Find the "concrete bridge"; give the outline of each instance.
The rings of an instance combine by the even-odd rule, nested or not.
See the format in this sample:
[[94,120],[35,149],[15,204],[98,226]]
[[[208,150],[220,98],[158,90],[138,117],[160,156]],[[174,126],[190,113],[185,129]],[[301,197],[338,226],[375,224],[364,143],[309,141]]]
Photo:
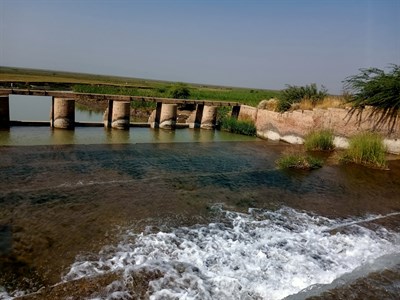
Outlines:
[[194,128],[214,128],[216,119],[217,108],[223,106],[232,107],[232,116],[236,118],[239,114],[241,104],[237,102],[230,102],[203,100],[163,98],[120,95],[112,95],[81,93],[77,93],[66,91],[37,90],[23,89],[0,89],[0,128],[7,128],[11,125],[9,109],[9,95],[20,95],[49,96],[52,98],[51,105],[50,126],[55,128],[72,129],[76,126],[75,117],[75,101],[81,99],[96,101],[107,101],[108,106],[104,114],[104,127],[108,128],[127,129],[130,127],[130,105],[131,101],[147,102],[155,102],[156,106],[155,115],[149,121],[151,127],[156,128],[175,129],[177,116],[177,104],[192,104],[196,105],[196,109],[189,123],[189,127]]

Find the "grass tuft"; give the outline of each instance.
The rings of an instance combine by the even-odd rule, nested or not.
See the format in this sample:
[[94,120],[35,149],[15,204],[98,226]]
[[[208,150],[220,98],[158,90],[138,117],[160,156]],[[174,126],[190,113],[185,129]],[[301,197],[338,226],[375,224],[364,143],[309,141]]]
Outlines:
[[385,169],[387,169],[386,149],[383,143],[382,137],[375,133],[367,132],[356,135],[349,140],[349,148],[345,152],[342,158],[342,161],[347,162],[352,162],[370,167]]
[[302,153],[287,153],[289,154],[285,154],[276,161],[278,168],[283,169],[293,169],[310,170],[314,169],[321,168],[323,164],[322,160],[306,154]]
[[304,143],[306,150],[311,151],[330,151],[334,149],[334,143],[333,145],[334,136],[332,130],[328,130],[326,129],[324,130],[314,131],[310,133],[305,137],[305,141]]

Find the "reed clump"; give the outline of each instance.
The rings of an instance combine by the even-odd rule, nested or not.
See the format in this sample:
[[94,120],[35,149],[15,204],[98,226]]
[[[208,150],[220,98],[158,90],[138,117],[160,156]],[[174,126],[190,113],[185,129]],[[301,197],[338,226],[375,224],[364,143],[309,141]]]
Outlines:
[[323,129],[325,130],[313,131],[311,132],[307,135],[306,135],[304,144],[307,151],[330,151],[334,149],[334,142],[333,144],[334,138],[333,131],[328,129]]
[[354,136],[349,140],[349,148],[345,152],[341,159],[344,162],[351,162],[364,165],[370,167],[383,169],[387,169],[386,151],[386,147],[384,146],[382,137],[375,133],[369,132],[365,132]]

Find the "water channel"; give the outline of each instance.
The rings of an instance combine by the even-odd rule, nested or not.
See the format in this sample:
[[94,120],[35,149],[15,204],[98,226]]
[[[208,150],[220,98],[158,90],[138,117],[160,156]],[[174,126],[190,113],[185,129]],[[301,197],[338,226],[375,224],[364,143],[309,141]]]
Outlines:
[[77,128],[73,131],[53,131],[46,127],[14,127],[0,134],[0,299],[316,299],[397,299],[400,289],[400,159],[390,160],[388,171],[368,169],[360,166],[338,164],[336,154],[319,154],[325,161],[324,168],[310,172],[278,170],[275,165],[276,158],[295,146],[215,131],[181,129],[174,132],[144,128],[131,128],[129,132],[107,131],[102,128]]

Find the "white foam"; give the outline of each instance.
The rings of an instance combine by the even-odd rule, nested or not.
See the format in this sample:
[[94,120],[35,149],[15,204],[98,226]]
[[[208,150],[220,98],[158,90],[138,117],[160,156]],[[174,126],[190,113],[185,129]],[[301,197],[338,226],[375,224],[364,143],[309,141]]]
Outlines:
[[[65,281],[119,270],[124,272],[123,286],[127,284],[137,272],[159,272],[161,277],[150,282],[149,289],[150,299],[281,299],[316,284],[329,284],[337,278],[365,264],[370,263],[381,256],[399,252],[400,235],[383,229],[373,232],[361,226],[362,222],[374,219],[370,216],[364,220],[333,220],[296,211],[289,208],[283,208],[275,212],[251,209],[247,215],[223,210],[223,222],[200,226],[175,228],[169,232],[149,232],[137,234],[128,231],[124,241],[113,247],[106,247],[101,251],[97,260],[91,261],[80,260],[73,264],[69,273],[64,277]],[[331,234],[330,230],[348,225],[352,230]],[[119,285],[118,292],[130,293],[128,289],[123,290]],[[110,295],[114,291],[110,288]]]

